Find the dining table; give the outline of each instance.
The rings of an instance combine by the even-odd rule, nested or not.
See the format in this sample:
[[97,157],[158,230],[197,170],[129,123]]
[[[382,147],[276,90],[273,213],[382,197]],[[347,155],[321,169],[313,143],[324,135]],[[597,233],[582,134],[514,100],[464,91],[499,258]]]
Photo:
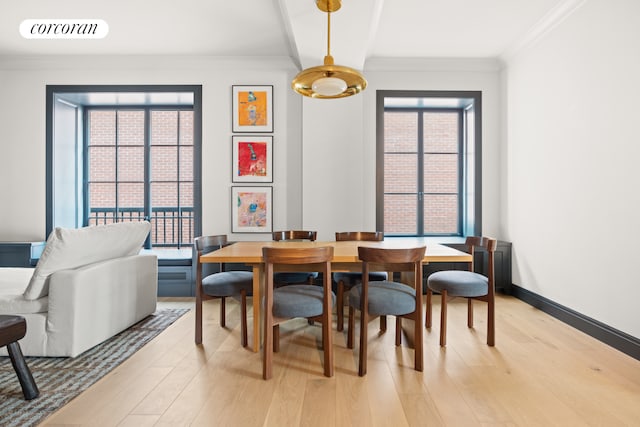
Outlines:
[[[332,272],[361,272],[361,262],[358,257],[358,246],[386,248],[405,248],[426,246],[425,255],[423,259],[424,264],[443,262],[471,262],[471,255],[443,244],[419,239],[386,239],[382,241],[239,241],[214,251],[200,255],[201,263],[235,263],[244,264],[252,268],[253,276],[253,316],[252,349],[255,353],[260,350],[261,298],[265,281],[264,272],[264,261],[262,255],[262,248],[267,247],[296,248],[308,248],[328,246],[332,246],[334,250],[331,266]],[[287,266],[286,271],[292,271],[297,266]],[[300,271],[304,271],[304,266],[299,266]]]

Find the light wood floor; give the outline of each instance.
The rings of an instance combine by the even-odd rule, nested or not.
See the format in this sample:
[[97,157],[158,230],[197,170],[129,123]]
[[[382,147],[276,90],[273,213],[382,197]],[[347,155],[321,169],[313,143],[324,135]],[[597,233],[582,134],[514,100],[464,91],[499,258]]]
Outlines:
[[[378,336],[377,321],[372,322],[370,329],[368,375],[363,378],[357,377],[357,350],[346,350],[345,335],[335,332],[335,377],[326,379],[322,374],[322,355],[317,347],[321,328],[296,320],[282,327],[281,352],[275,355],[274,378],[268,382],[261,379],[261,356],[239,346],[238,304],[228,303],[228,330],[219,326],[217,301],[206,302],[203,346],[196,346],[193,341],[194,315],[190,312],[112,372],[48,419],[43,425],[60,426],[328,426],[640,426],[640,363],[512,297],[499,295],[497,303],[497,343],[494,349],[485,345],[485,304],[476,302],[476,329],[467,329],[464,299],[453,300],[450,305],[448,346],[444,349],[438,346],[439,304],[434,307],[434,328],[425,334],[425,368],[422,374],[413,370],[413,351],[404,344],[399,349],[394,346],[392,320],[387,334]],[[165,299],[161,304],[192,305],[191,300]]]

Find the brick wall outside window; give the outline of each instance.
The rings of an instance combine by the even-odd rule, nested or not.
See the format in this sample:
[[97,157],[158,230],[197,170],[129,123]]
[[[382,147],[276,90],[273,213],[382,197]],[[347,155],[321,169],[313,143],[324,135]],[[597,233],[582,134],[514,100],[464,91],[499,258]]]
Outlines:
[[[145,110],[105,109],[96,109],[89,112],[88,174],[88,195],[89,211],[118,209],[118,220],[138,220],[144,215],[145,197]],[[172,247],[181,244],[190,244],[193,240],[193,156],[194,152],[193,111],[173,110],[149,110],[150,118],[150,193],[152,212],[152,244]],[[102,217],[90,219],[90,223],[106,223],[115,221],[113,213],[104,213]],[[183,225],[180,234],[178,223]],[[181,217],[179,209],[184,210]]]
[[[388,234],[416,234],[418,230],[417,216],[423,215],[424,227],[424,234],[457,234],[459,227],[459,113],[455,111],[389,111],[384,113],[384,231]],[[422,114],[423,152],[419,156],[419,114]],[[418,168],[418,160],[423,157],[423,188],[419,189]],[[418,212],[419,191],[423,191],[424,209],[423,213]]]

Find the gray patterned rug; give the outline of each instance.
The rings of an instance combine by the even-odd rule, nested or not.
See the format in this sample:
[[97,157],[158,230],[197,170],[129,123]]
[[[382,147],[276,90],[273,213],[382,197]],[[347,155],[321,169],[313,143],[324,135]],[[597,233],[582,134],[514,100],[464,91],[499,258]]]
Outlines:
[[40,392],[40,397],[30,401],[25,401],[18,380],[8,357],[0,357],[0,427],[19,426],[34,426],[67,403],[124,361],[189,310],[185,309],[159,309],[154,313],[128,329],[74,358],[57,358],[29,357],[25,358]]

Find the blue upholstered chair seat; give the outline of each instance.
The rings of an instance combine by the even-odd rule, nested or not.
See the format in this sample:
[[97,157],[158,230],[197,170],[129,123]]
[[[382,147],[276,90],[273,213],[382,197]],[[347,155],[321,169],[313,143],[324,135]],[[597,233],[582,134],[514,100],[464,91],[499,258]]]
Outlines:
[[299,284],[308,282],[310,277],[315,278],[319,277],[317,272],[279,272],[274,274],[274,283],[279,284]]
[[221,297],[239,294],[241,290],[245,290],[248,295],[252,295],[253,285],[253,273],[248,271],[230,271],[226,272],[222,272],[210,275],[202,279],[202,287],[205,294],[216,297]]
[[488,291],[488,278],[480,274],[468,271],[453,271],[442,271],[431,274],[428,278],[428,287],[435,292],[442,292],[445,288],[449,296],[475,297],[480,296],[487,295]]
[[[273,295],[273,315],[277,317],[293,318],[300,317],[304,318],[318,316],[322,314],[323,310],[323,286],[304,285],[291,285],[275,289]],[[335,294],[332,293],[332,306],[335,305]]]
[[[411,313],[415,310],[415,290],[408,286],[400,283],[387,281],[377,281],[375,282],[369,282],[368,293],[368,311],[371,316],[386,315],[401,315]],[[360,284],[351,289],[349,296],[349,304],[353,307],[359,309],[361,305],[361,299],[362,285]]]

